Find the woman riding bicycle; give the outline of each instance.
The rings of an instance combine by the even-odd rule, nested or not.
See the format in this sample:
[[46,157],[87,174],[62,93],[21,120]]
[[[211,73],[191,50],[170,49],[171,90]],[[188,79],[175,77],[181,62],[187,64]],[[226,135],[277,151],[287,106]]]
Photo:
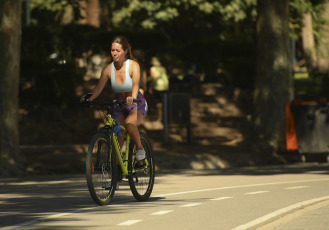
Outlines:
[[[137,150],[136,155],[136,160],[143,160],[145,157],[145,152],[141,144],[139,132],[137,125],[141,123],[146,115],[148,107],[147,103],[143,95],[139,92],[140,70],[139,63],[132,57],[130,45],[126,37],[118,36],[113,39],[111,46],[111,54],[113,62],[104,67],[99,80],[96,86],[92,92],[92,96],[88,99],[85,99],[86,95],[82,96],[81,101],[92,101],[100,95],[106,84],[110,80],[113,91],[116,93],[115,100],[125,100],[127,103],[121,106],[115,104],[113,116],[117,119],[124,125],[128,134],[132,139],[136,145]],[[123,145],[123,138],[118,138],[121,146]],[[138,103],[132,101],[138,99]]]

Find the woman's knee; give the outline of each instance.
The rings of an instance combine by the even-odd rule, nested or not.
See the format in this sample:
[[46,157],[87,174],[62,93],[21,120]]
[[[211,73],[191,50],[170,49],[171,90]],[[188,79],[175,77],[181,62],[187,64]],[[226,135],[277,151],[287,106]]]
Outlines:
[[138,128],[137,127],[137,125],[133,123],[129,123],[129,122],[125,124],[125,126],[126,130],[130,130]]

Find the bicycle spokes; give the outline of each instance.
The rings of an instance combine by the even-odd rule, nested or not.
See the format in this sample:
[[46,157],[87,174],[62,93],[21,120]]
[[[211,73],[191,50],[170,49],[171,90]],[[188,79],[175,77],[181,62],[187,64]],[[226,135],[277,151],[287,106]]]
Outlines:
[[95,135],[90,144],[88,150],[86,161],[86,169],[87,183],[91,196],[96,203],[100,205],[104,205],[109,203],[114,194],[115,190],[116,183],[116,171],[117,173],[116,163],[113,159],[111,151],[111,139],[104,133],[100,132]]
[[141,141],[144,149],[146,153],[146,158],[141,161],[136,161],[132,155],[129,158],[128,166],[131,167],[130,171],[131,173],[129,177],[129,184],[132,192],[135,198],[140,201],[146,201],[150,196],[153,188],[154,182],[154,177],[155,169],[153,161],[153,157],[149,143],[145,134],[141,134]]

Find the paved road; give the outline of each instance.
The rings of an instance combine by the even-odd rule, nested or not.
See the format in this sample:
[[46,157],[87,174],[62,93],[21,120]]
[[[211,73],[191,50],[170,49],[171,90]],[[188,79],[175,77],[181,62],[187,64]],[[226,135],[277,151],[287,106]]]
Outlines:
[[35,177],[20,179],[0,179],[0,226],[4,229],[152,229],[234,229],[328,229],[329,223],[329,171],[328,164],[306,164],[282,167],[275,167],[245,168],[216,171],[180,171],[158,172],[154,189],[151,199],[147,202],[139,202],[135,201],[126,182],[122,182],[111,205],[100,207],[95,205],[89,196],[83,175],[70,175]]

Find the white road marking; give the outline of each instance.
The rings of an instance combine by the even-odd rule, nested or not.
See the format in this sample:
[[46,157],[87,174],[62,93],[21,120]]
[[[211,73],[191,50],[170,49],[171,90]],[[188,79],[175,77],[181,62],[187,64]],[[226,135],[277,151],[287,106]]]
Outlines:
[[164,211],[160,211],[150,214],[151,215],[163,215],[173,211],[175,210],[162,210]]
[[291,212],[293,210],[302,208],[308,205],[309,205],[329,199],[329,196],[324,196],[326,197],[321,197],[305,201],[297,203],[293,205],[280,209],[261,217],[247,223],[239,226],[231,230],[243,230],[251,228],[256,226],[269,220],[277,218],[283,215],[283,214]]
[[309,187],[310,186],[298,186],[294,187],[291,187],[283,188],[288,190],[293,189],[297,189]]
[[233,197],[220,197],[218,198],[209,199],[212,200],[217,201],[220,200],[229,199]]
[[189,203],[191,204],[186,204],[179,207],[191,207],[200,205],[203,203]]
[[98,208],[98,206],[93,206],[95,207],[90,207],[82,208],[70,211],[71,212],[66,212],[54,214],[44,217],[29,221],[21,223],[14,225],[8,226],[0,229],[3,230],[9,230],[19,228],[25,226],[31,225],[46,220],[54,219],[60,217],[70,215],[74,213],[78,213],[84,211],[90,210]]
[[257,194],[266,193],[270,191],[256,191],[254,192],[244,193],[248,195],[253,195]]
[[124,226],[129,226],[139,222],[143,220],[129,220],[124,222],[123,222],[117,225]]
[[313,180],[302,180],[294,181],[276,182],[270,183],[252,184],[243,185],[231,186],[223,187],[213,188],[198,190],[193,190],[180,192],[170,193],[166,194],[154,195],[154,197],[163,197],[179,195],[193,193],[203,192],[212,191],[229,189],[240,188],[254,187],[258,186],[277,185],[282,184],[301,183],[313,182],[324,181],[328,181],[329,179],[315,179]]
[[[278,182],[268,183],[252,184],[222,187],[213,188],[198,190],[193,190],[189,191],[179,192],[164,194],[157,195],[157,194],[153,195],[153,197],[163,197],[179,195],[193,193],[221,190],[229,189],[242,188],[261,186],[274,185],[283,184],[302,183],[313,182],[324,181],[328,181],[329,179],[314,179],[312,180],[300,180],[294,181]],[[17,228],[19,227],[31,225],[40,221],[46,220],[49,219],[54,218],[54,215],[50,215],[33,220],[6,227],[4,229],[8,230]],[[86,210],[90,210],[100,208],[97,206],[93,206],[95,207],[83,208],[82,208],[63,213],[62,216],[71,215],[69,214],[82,212]],[[39,183],[37,184],[53,184],[72,183],[72,180],[64,180],[62,181],[37,182]],[[11,183],[0,183],[0,185],[27,185],[31,182],[23,182],[17,183],[19,182],[15,182]],[[126,199],[122,201],[126,201],[130,199]],[[32,182],[33,183],[31,184],[36,184],[36,182]]]

